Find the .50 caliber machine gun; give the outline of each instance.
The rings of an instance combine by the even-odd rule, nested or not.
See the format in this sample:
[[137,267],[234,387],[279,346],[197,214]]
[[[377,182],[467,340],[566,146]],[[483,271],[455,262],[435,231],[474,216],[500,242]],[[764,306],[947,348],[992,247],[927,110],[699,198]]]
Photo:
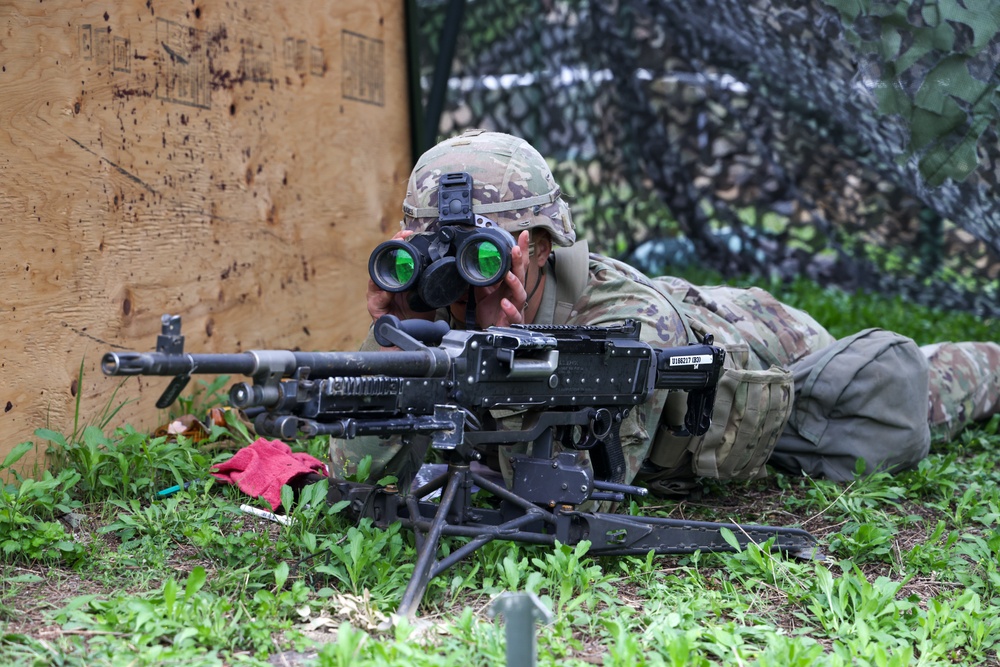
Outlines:
[[[175,376],[156,404],[165,409],[180,395],[192,374],[240,374],[253,379],[231,386],[231,405],[252,414],[258,435],[286,439],[324,435],[350,439],[361,436],[400,436],[407,448],[429,443],[447,463],[447,472],[418,488],[410,488],[411,478],[389,486],[333,480],[330,487],[347,501],[354,518],[368,517],[379,527],[398,521],[415,532],[418,555],[414,573],[397,612],[414,614],[431,579],[493,539],[543,544],[588,542],[594,555],[669,554],[732,550],[719,529],[727,527],[742,545],[774,539],[774,549],[810,556],[817,541],[807,532],[793,528],[726,524],[586,511],[597,501],[623,501],[626,495],[645,496],[646,489],[625,483],[626,465],[618,435],[623,420],[658,389],[688,392],[684,424],[669,425],[678,432],[700,435],[708,430],[725,352],[708,337],[700,344],[657,349],[639,340],[639,325],[632,321],[610,327],[527,325],[472,331],[449,330],[446,323],[383,317],[374,326],[377,341],[400,350],[380,352],[303,352],[272,350],[224,354],[185,354],[179,316],[165,316],[155,352],[108,352],[101,361],[104,374]],[[513,456],[511,488],[472,469],[486,447],[531,442],[530,455]],[[468,536],[469,542],[437,560],[441,535]],[[520,426],[512,430],[498,414],[520,413]],[[490,503],[472,503],[475,486],[493,496]],[[440,501],[429,498],[440,490]]]

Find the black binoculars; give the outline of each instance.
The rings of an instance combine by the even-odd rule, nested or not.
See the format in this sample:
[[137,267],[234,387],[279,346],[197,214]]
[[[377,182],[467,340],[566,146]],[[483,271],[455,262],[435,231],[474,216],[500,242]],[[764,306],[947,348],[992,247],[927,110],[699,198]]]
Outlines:
[[409,292],[408,301],[412,310],[424,312],[447,306],[459,299],[472,287],[489,286],[501,281],[511,268],[511,251],[516,242],[511,234],[488,219],[473,214],[471,207],[472,177],[463,172],[443,174],[439,184],[439,216],[437,230],[414,234],[405,240],[391,240],[379,244],[370,255],[369,270],[371,278],[379,288],[389,292]]

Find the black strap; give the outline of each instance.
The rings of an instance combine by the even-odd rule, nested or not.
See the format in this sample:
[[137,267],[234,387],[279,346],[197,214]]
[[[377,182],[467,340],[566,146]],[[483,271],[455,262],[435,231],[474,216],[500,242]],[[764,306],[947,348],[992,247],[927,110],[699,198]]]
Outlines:
[[465,323],[465,330],[475,330],[479,328],[476,321],[476,301],[474,288],[470,285],[468,292],[468,297],[466,306]]

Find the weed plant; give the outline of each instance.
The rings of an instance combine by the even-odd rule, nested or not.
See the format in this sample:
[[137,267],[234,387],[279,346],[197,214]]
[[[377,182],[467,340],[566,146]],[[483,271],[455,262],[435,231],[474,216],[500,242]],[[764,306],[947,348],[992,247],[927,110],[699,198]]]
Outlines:
[[[0,492],[0,665],[282,665],[351,666],[500,665],[505,661],[505,630],[485,613],[494,597],[509,590],[533,592],[553,614],[553,622],[538,627],[539,665],[718,665],[803,666],[996,665],[1000,639],[999,418],[932,446],[932,454],[913,470],[893,476],[878,473],[843,484],[776,474],[754,483],[709,483],[702,499],[677,502],[646,498],[632,503],[629,512],[728,521],[801,525],[820,537],[827,561],[796,561],[771,553],[766,543],[728,554],[591,558],[585,544],[548,547],[492,542],[432,582],[417,620],[389,622],[413,569],[414,539],[408,532],[349,523],[327,499],[326,482],[309,486],[297,496],[285,487],[280,498],[290,520],[286,526],[245,515],[239,505],[253,501],[208,476],[209,466],[230,454],[213,449],[212,442],[246,443],[252,437],[237,419],[213,429],[208,443],[147,435],[113,423],[116,407],[111,402],[101,415],[85,424],[78,413],[69,434],[40,428],[36,444],[19,444],[0,465],[0,475],[11,479]],[[997,323],[919,308],[898,300],[838,292],[799,282],[770,288],[785,300],[814,314],[839,337],[872,325],[900,331],[920,341],[996,339]],[[28,479],[11,471],[17,460],[40,442],[48,443],[55,466]],[[199,414],[217,401],[223,385],[215,382],[187,399],[183,409]],[[316,438],[295,447],[324,459],[326,442]],[[165,497],[157,494],[171,485],[181,489]],[[445,539],[445,551],[462,541]]]

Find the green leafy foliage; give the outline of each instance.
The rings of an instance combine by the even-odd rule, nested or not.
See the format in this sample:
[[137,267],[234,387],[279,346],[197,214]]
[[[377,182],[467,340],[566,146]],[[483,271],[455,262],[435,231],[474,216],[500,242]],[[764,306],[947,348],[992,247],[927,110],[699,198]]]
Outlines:
[[114,496],[127,498],[136,497],[149,498],[161,489],[205,476],[210,459],[182,437],[172,439],[165,436],[152,438],[129,427],[120,428],[113,437],[108,437],[96,426],[87,426],[78,441],[67,440],[62,434],[46,429],[35,431],[38,437],[52,442],[69,467],[76,470],[81,476],[80,490],[85,502],[99,502]]
[[341,538],[323,540],[320,550],[329,555],[327,562],[316,567],[317,572],[329,576],[338,583],[339,587],[358,596],[368,589],[375,599],[389,601],[404,588],[412,569],[412,550],[404,550],[404,543],[397,524],[383,530],[373,527],[370,520],[364,520],[357,526],[351,526]]
[[0,465],[0,477],[9,470],[17,482],[0,486],[0,562],[38,561],[57,562],[64,560],[71,565],[83,555],[83,547],[73,540],[58,519],[78,509],[81,503],[73,498],[71,491],[81,478],[74,470],[62,470],[56,476],[48,471],[43,472],[38,479],[24,478],[10,468],[33,447],[30,443],[22,443],[13,449]]
[[1000,91],[995,63],[989,63],[987,47],[995,43],[1000,29],[1000,5],[989,0],[938,0],[934,2],[916,2],[912,0],[824,0],[839,11],[846,27],[846,37],[866,60],[862,72],[863,83],[874,91],[880,114],[902,116],[910,130],[908,152],[901,160],[917,154],[921,173],[931,186],[938,186],[947,179],[964,180],[977,166],[977,144],[988,127],[995,127],[1000,113]]

